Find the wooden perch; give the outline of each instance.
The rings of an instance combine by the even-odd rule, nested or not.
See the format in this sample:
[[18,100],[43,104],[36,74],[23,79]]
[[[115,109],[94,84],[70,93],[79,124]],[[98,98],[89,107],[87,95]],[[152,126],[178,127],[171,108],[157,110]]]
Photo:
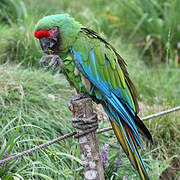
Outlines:
[[[96,134],[94,129],[94,131],[88,133],[82,136],[78,137],[78,141],[80,145],[81,157],[84,169],[84,179],[87,180],[104,180],[104,173],[102,161]],[[93,125],[96,119],[96,123],[98,123],[97,121],[97,117],[95,113],[93,113],[92,101],[91,98],[83,98],[85,99],[76,100],[72,102],[73,110],[73,118],[72,125],[77,128],[77,133],[80,134],[87,131],[91,125],[91,120]],[[74,125],[74,122],[78,122],[82,127],[78,127]]]

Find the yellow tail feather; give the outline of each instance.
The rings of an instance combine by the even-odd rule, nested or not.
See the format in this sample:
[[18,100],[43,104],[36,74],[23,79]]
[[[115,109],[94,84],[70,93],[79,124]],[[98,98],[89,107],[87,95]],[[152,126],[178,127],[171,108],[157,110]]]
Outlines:
[[131,148],[128,143],[124,134],[124,132],[125,132],[128,139],[131,144],[132,144],[132,140],[130,136],[125,129],[124,131],[123,131],[120,126],[117,125],[114,121],[110,120],[111,123],[114,131],[118,140],[122,147],[129,159],[132,164],[136,170],[138,170],[139,173],[142,180],[149,180],[149,178],[145,171],[145,170],[138,157],[139,154],[136,153],[138,153],[137,148],[132,146],[132,147],[134,151],[133,153],[131,149]]

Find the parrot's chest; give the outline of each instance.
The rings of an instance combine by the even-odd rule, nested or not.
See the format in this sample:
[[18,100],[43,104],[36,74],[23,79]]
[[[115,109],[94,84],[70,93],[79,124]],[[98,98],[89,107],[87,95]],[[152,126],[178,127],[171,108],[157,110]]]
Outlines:
[[88,79],[83,76],[79,71],[75,65],[74,61],[73,60],[69,60],[67,59],[63,61],[64,66],[63,68],[63,72],[69,82],[71,86],[75,87],[78,92],[82,92],[87,93],[91,90],[91,84]]

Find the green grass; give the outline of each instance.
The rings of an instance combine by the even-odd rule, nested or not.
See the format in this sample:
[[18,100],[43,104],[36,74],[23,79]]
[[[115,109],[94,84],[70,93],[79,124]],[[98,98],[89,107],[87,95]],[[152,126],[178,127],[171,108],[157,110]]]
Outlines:
[[19,63],[19,62],[23,65],[27,67],[30,66],[38,66],[37,59],[39,59],[42,55],[41,51],[38,51],[39,47],[38,41],[33,37],[33,31],[34,25],[30,24],[25,24],[25,25],[17,27],[17,25],[11,26],[12,27],[4,26],[0,27],[0,43],[4,45],[0,48],[0,61],[1,63],[8,62],[12,62]]
[[[24,0],[24,9],[14,6],[10,6],[3,15],[12,11],[14,12],[13,16],[3,16],[9,19],[0,18],[0,44],[2,44],[0,51],[0,96],[0,159],[7,148],[8,156],[28,149],[74,130],[71,125],[71,114],[66,105],[69,99],[75,94],[74,90],[70,87],[62,75],[54,74],[38,69],[39,65],[39,60],[43,54],[40,49],[39,42],[33,36],[34,26],[39,19],[46,15],[66,12],[70,14],[82,23],[98,32],[109,41],[118,51],[128,64],[128,70],[132,79],[136,86],[140,96],[140,115],[141,117],[180,105],[180,72],[178,68],[174,68],[166,63],[160,64],[161,59],[158,53],[153,49],[162,45],[164,51],[168,50],[171,63],[175,63],[174,50],[177,50],[174,44],[178,42],[179,33],[176,33],[177,24],[171,32],[170,40],[167,41],[170,25],[176,18],[179,11],[174,11],[177,1],[173,1],[172,5],[170,9],[164,9],[159,12],[159,7],[165,7],[169,6],[169,2],[159,1],[147,1],[146,8],[142,8],[143,2],[138,0],[131,7],[132,1],[122,1],[95,0],[82,2],[81,0],[74,1],[66,0],[64,1],[52,0],[50,4],[47,0],[42,1],[38,0],[34,1]],[[0,176],[5,175],[13,176],[13,179],[59,179],[83,179],[82,172],[82,165],[80,159],[80,152],[78,143],[75,138],[70,138],[39,151],[23,157],[14,162],[7,168],[0,169]],[[154,140],[154,144],[151,148],[144,140],[145,153],[143,153],[143,158],[149,169],[150,174],[153,180],[164,179],[172,180],[177,179],[180,175],[179,171],[180,163],[180,121],[179,123],[180,114],[178,112],[145,122],[152,133]],[[114,161],[117,157],[119,152],[119,146],[113,132],[107,132],[97,136],[101,147],[106,143],[110,143],[110,165],[106,170],[106,176],[108,180],[113,176],[117,176],[117,179],[122,179],[123,176],[128,175],[129,179],[139,179],[139,177],[132,167],[124,154],[121,165],[116,174],[112,172]],[[143,55],[150,54],[144,64],[141,56],[134,48],[134,42],[144,42],[143,49],[147,46],[149,41],[154,38],[155,45],[151,44],[143,51]],[[154,24],[148,24],[149,18],[153,18],[153,22],[159,22],[158,18],[162,18],[163,22],[167,29],[160,27],[156,24],[155,28],[149,26]],[[110,126],[105,119],[100,122],[100,128]],[[149,8],[153,2],[157,4],[156,8]],[[148,61],[153,61],[154,66],[147,66]],[[163,39],[157,39],[162,31]],[[163,44],[168,43],[168,48]],[[54,96],[55,100],[52,99],[50,95]],[[156,19],[157,13],[161,13]]]
[[[168,63],[172,66],[178,67],[177,57],[179,57],[179,40],[180,36],[179,27],[180,16],[179,18],[180,5],[178,0],[171,1],[169,0],[135,0],[115,0],[110,3],[102,1],[107,5],[102,14],[105,18],[99,17],[101,21],[106,33],[111,34],[112,30],[117,35],[124,37],[124,41],[133,42],[134,46],[140,48],[141,54],[144,58],[148,64],[158,64],[162,62]],[[106,28],[110,24],[112,25],[108,28]]]
[[[1,111],[0,115],[2,118],[0,122],[1,134],[0,143],[3,144],[5,140],[8,142],[12,137],[12,142],[15,142],[8,155],[23,151],[62,135],[73,131],[71,124],[71,114],[68,109],[66,104],[71,96],[74,94],[74,90],[70,88],[63,76],[58,74],[52,75],[49,71],[25,69],[18,65],[4,64],[0,69],[0,105]],[[178,73],[178,69],[173,69],[158,67],[155,69],[150,69],[143,64],[138,58],[134,51],[129,50],[126,46],[120,50],[122,55],[127,61],[129,65],[129,71],[140,93],[142,108],[141,116],[143,116],[176,106],[180,97],[177,94],[179,81],[176,77]],[[68,179],[74,177],[77,179],[82,179],[82,167],[80,161],[80,154],[77,142],[73,137],[47,148],[24,157],[18,160],[9,168],[8,173],[13,172],[21,176],[25,179],[35,179],[39,178],[46,179],[50,178],[55,179]],[[178,159],[180,150],[179,141],[180,143],[178,114],[173,114],[147,121],[146,124],[149,127],[154,139],[154,146],[149,148],[144,141],[145,153],[143,157],[150,168],[154,169],[150,172],[151,176],[157,179],[165,169],[166,176],[171,178],[173,173],[178,177],[177,172],[172,169],[179,167],[180,163]],[[112,166],[119,151],[118,144],[112,132],[108,132],[98,136],[101,148],[105,142],[110,144],[110,161]],[[123,155],[122,165],[117,172],[119,178],[125,175],[139,179],[126,157]],[[166,84],[166,80],[170,74],[173,80],[169,81],[169,87],[167,92]],[[110,126],[106,121],[101,121],[100,128]],[[47,95],[51,94],[55,96],[55,102]],[[120,40],[116,39],[114,43],[118,46]],[[8,144],[5,148],[9,148]]]
[[0,16],[1,14],[0,21],[2,21],[4,23],[10,24],[12,25],[14,23],[18,23],[20,20],[21,22],[26,19],[27,15],[27,11],[23,1],[21,0],[1,0],[0,5]]
[[34,27],[37,21],[45,15],[63,13],[68,13],[86,26],[91,28],[102,34],[102,31],[108,39],[112,39],[115,37],[121,36],[123,40],[122,43],[134,44],[132,45],[140,50],[141,55],[146,63],[155,65],[163,62],[167,64],[171,67],[179,67],[179,41],[180,35],[178,22],[180,21],[179,17],[180,5],[178,0],[171,1],[161,0],[147,0],[143,1],[139,0],[135,1],[131,0],[117,0],[110,2],[107,0],[95,0],[84,2],[82,6],[82,0],[72,1],[68,0],[64,1],[51,0],[51,6],[48,5],[50,1],[44,0],[42,4],[40,0],[32,1],[25,0],[24,1],[17,0],[18,3],[12,3],[12,0],[9,0],[0,2],[0,6],[4,7],[0,13],[8,20],[0,19],[1,24],[0,29],[0,44],[4,44],[3,48],[0,51],[0,62],[7,61],[19,61],[24,65],[32,65],[37,66],[35,57],[41,57],[37,50],[39,47],[33,36]]
[[[53,77],[51,74],[40,71],[35,71],[23,70],[17,67],[8,67],[1,75],[1,116],[3,118],[1,122],[1,136],[0,140],[2,145],[6,138],[7,142],[11,137],[16,129],[18,129],[18,134],[13,138],[21,137],[16,144],[15,144],[10,154],[28,149],[52,139],[72,131],[70,120],[70,114],[67,109],[66,104],[68,97],[75,93],[73,90],[69,89],[65,80],[57,75]],[[35,153],[20,159],[12,169],[13,172],[15,167],[16,167],[15,173],[20,174],[24,179],[39,177],[44,174],[50,178],[55,179],[59,176],[66,179],[69,177],[74,176],[78,177],[76,170],[77,164],[81,161],[73,156],[77,149],[77,143],[71,139],[66,140],[56,144],[44,150]],[[55,96],[55,101],[51,101],[53,100],[47,97],[49,93]]]

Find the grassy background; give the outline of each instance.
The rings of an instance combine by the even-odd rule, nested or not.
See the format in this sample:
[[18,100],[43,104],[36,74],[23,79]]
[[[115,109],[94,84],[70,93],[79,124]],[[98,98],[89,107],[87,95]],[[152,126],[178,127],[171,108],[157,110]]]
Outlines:
[[[66,104],[75,92],[69,85],[62,75],[56,74],[39,69],[39,60],[42,55],[38,41],[33,36],[33,31],[35,23],[44,15],[60,13],[69,13],[83,24],[97,31],[113,45],[127,62],[130,75],[135,84],[140,95],[140,117],[147,115],[180,105],[180,73],[178,60],[179,56],[178,52],[179,34],[178,8],[177,0],[173,1],[158,0],[154,1],[139,1],[123,0],[110,2],[107,0],[77,1],[63,0],[65,1],[52,0],[50,4],[47,0],[42,1],[18,0],[0,1],[1,16],[0,21],[0,44],[2,44],[0,51],[0,145],[0,160],[5,150],[8,149],[8,156],[28,149],[64,134],[73,131],[71,124],[71,114],[67,108]],[[24,157],[0,169],[0,176],[4,179],[83,179],[82,174],[82,167],[79,148],[76,139],[69,138],[69,139],[53,145],[47,148]],[[149,172],[153,180],[160,179],[178,179],[180,176],[180,132],[180,115],[178,112],[145,122],[152,133],[155,144],[151,147],[144,141],[145,154],[143,152],[143,159],[149,168]],[[101,148],[107,141],[110,145],[110,165],[106,170],[106,175],[107,179],[114,177],[121,180],[123,176],[127,175],[129,179],[139,179],[139,177],[133,169],[124,154],[121,162],[121,166],[116,173],[112,173],[114,162],[119,153],[119,147],[115,138],[112,132],[106,132],[98,136]],[[109,126],[108,122],[103,118],[100,123],[100,128]]]

